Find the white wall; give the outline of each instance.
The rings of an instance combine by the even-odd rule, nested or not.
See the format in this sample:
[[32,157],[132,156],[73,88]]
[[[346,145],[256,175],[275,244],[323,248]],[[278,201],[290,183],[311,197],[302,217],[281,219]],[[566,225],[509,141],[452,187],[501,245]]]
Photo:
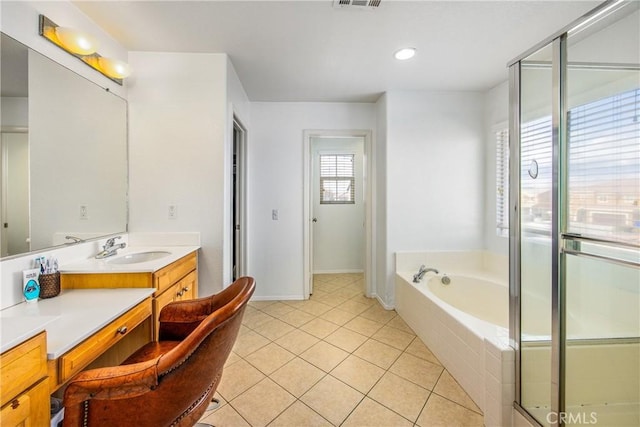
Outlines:
[[[249,134],[249,212],[248,273],[256,278],[257,286],[254,297],[258,299],[303,299],[303,133],[304,129],[323,130],[376,129],[376,114],[374,104],[341,103],[252,103],[251,116],[251,128]],[[279,220],[274,222],[271,218],[272,209],[279,209]]]
[[485,177],[484,236],[484,247],[491,252],[507,255],[509,250],[508,237],[497,236],[496,231],[496,143],[494,133],[497,127],[508,127],[509,91],[509,85],[507,80],[488,91],[485,95],[484,113],[485,127],[484,131],[485,139]]
[[[225,140],[227,120],[227,54],[164,53],[130,52],[129,60],[135,72],[129,83],[130,185],[130,232],[185,231],[201,232],[201,250],[199,260],[199,292],[204,296],[221,290],[223,286],[223,240],[225,176]],[[168,219],[168,205],[177,206],[177,219]]]
[[432,250],[473,250],[483,248],[484,168],[484,151],[483,94],[474,92],[388,92],[387,97],[387,201],[387,254],[386,289],[383,298],[387,305],[394,305],[394,255],[397,251]]

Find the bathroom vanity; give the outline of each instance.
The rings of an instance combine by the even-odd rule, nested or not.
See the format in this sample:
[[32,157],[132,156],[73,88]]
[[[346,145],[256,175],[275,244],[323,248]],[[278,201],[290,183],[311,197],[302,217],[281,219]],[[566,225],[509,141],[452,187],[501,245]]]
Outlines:
[[120,362],[122,357],[151,339],[151,296],[154,289],[89,289],[63,291],[58,297],[41,300],[36,303],[23,303],[1,311],[2,336],[0,343],[0,356],[2,389],[0,399],[2,403],[0,425],[33,425],[40,426],[49,424],[49,395],[55,392],[70,378],[93,363],[111,364]]
[[2,330],[0,340],[1,392],[0,425],[49,425],[49,397],[53,394],[60,396],[66,382],[79,372],[96,367],[117,365],[138,348],[157,337],[158,319],[161,308],[173,301],[195,298],[197,294],[197,245],[179,247],[127,248],[114,257],[104,260],[88,259],[61,266],[61,292],[59,296],[32,303],[21,303],[0,311]]

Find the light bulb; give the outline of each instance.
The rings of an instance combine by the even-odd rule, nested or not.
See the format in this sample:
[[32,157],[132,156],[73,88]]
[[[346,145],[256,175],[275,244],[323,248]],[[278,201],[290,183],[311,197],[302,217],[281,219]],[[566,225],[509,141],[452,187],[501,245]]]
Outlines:
[[96,39],[89,35],[69,28],[61,27],[56,27],[55,30],[56,36],[61,45],[66,49],[78,55],[89,55],[97,51],[98,45]]
[[110,58],[100,57],[98,61],[100,68],[104,73],[110,77],[120,79],[125,78],[130,75],[131,71],[130,66],[126,63],[122,61]]
[[412,58],[415,54],[417,49],[413,48],[404,48],[395,52],[394,57],[399,60],[406,60]]

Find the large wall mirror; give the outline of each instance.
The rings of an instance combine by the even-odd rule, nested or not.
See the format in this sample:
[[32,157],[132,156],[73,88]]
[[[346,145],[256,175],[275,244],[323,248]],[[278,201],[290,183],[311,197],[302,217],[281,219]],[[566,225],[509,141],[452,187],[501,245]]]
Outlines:
[[1,196],[0,257],[9,257],[69,243],[65,236],[74,236],[84,240],[126,231],[127,227],[127,193],[128,183],[127,146],[127,105],[125,100],[1,33],[0,90],[1,94],[0,123],[1,136],[0,149],[0,190]]

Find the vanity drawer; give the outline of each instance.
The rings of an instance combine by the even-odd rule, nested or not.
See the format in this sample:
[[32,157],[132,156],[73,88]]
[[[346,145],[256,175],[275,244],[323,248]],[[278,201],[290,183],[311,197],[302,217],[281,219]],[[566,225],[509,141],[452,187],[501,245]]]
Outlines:
[[193,271],[179,281],[176,285],[176,300],[188,300],[196,298],[197,282],[197,271]]
[[197,266],[197,257],[195,252],[194,252],[165,267],[154,274],[154,286],[157,290],[155,295],[160,295],[167,289],[190,272],[195,270]]
[[37,382],[47,375],[46,335],[43,332],[15,347],[7,351],[0,356],[1,376],[0,375],[1,391],[1,402],[0,406],[4,406],[8,402],[33,384]]
[[151,299],[148,298],[117,319],[71,350],[60,357],[60,383],[64,382],[80,371],[105,351],[119,341],[151,315],[152,311],[151,306]]

